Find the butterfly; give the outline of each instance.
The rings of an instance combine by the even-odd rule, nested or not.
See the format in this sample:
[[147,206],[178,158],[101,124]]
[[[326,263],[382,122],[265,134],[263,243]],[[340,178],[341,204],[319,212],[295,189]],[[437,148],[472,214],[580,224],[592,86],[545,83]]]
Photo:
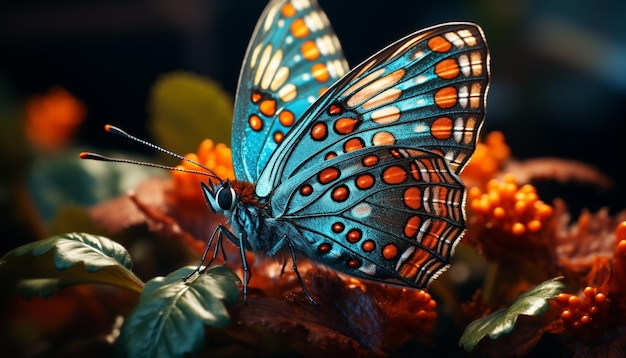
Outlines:
[[315,0],[271,0],[257,23],[242,66],[236,95],[232,136],[232,156],[236,180],[223,180],[206,168],[216,181],[201,182],[202,192],[210,209],[228,218],[228,225],[219,225],[212,234],[201,262],[201,268],[215,239],[213,259],[224,236],[239,247],[243,261],[243,284],[244,300],[251,275],[245,259],[244,249],[267,256],[289,258],[307,297],[313,302],[297,270],[297,259],[300,255],[351,276],[419,288],[425,287],[448,267],[455,248],[465,231],[465,188],[458,175],[472,155],[484,119],[489,80],[489,55],[483,31],[473,23],[447,23],[415,32],[393,43],[350,70],[327,17]]

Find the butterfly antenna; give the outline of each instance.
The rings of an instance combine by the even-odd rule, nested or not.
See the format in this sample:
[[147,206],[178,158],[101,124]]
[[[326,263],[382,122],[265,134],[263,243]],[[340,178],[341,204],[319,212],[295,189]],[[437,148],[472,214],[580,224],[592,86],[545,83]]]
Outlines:
[[181,160],[195,165],[205,170],[206,171],[193,170],[147,162],[118,158],[114,158],[94,153],[87,152],[83,152],[79,155],[81,159],[97,160],[102,161],[132,164],[169,170],[203,175],[209,177],[214,178],[221,182],[222,180],[215,172],[206,166],[196,161],[173,152],[147,141],[136,137],[115,126],[107,124],[105,126],[105,130],[110,133],[116,134],[166,154]]

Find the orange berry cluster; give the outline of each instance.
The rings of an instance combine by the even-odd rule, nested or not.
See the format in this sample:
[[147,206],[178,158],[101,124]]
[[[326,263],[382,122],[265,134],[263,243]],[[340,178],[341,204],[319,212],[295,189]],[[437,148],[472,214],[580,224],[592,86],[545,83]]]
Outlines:
[[610,302],[606,295],[600,292],[596,288],[590,287],[586,287],[583,291],[583,297],[581,298],[575,295],[564,293],[559,294],[556,298],[556,302],[562,307],[561,318],[564,324],[566,330],[572,333],[587,335],[597,332],[599,327],[605,324]]
[[[232,162],[231,149],[222,143],[215,145],[213,141],[209,139],[205,139],[199,146],[197,154],[193,153],[188,154],[184,157],[200,163],[211,170],[222,179],[234,179],[235,177]],[[176,194],[181,200],[202,201],[198,185],[200,181],[206,181],[207,177],[202,175],[177,171],[172,171],[172,176],[176,190]],[[184,161],[177,167],[181,169],[201,171],[204,171],[188,161]]]
[[463,179],[469,182],[483,183],[496,176],[503,162],[507,160],[510,156],[510,147],[506,144],[504,134],[498,131],[493,131],[486,136],[484,142],[478,143],[470,161],[464,170],[462,175]]
[[468,195],[470,207],[476,217],[483,221],[487,228],[496,228],[511,233],[516,236],[539,232],[547,223],[553,213],[553,208],[539,199],[535,187],[529,184],[519,187],[513,174],[506,174],[501,182],[493,178],[486,184],[486,193],[476,186],[471,188]]

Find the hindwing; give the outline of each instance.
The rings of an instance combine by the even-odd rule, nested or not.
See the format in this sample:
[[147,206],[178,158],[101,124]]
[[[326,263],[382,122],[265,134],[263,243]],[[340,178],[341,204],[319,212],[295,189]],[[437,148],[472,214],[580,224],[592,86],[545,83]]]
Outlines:
[[285,225],[293,225],[300,233],[302,238],[290,238],[296,248],[310,258],[354,276],[387,281],[418,287],[424,287],[446,269],[455,247],[464,232],[464,215],[465,187],[441,156],[426,150],[381,146],[367,148],[329,160],[326,166],[312,168],[297,174],[277,187],[271,198],[271,217]]

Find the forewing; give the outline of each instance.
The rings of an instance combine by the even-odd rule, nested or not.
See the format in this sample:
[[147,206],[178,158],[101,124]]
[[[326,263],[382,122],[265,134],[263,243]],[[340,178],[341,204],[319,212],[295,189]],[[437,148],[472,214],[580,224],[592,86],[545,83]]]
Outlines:
[[465,188],[443,158],[438,154],[419,149],[381,146],[367,148],[329,160],[326,166],[307,170],[296,175],[279,186],[271,197],[272,217],[283,225],[293,225],[302,236],[289,238],[304,255],[345,273],[364,278],[393,282],[415,287],[425,287],[447,268],[455,247],[464,232],[464,216]]
[[337,82],[314,103],[292,130],[267,164],[257,183],[257,194],[262,197],[268,196],[281,180],[292,177],[302,170],[320,165],[327,159],[372,146],[393,145],[426,149],[444,156],[453,172],[459,173],[474,151],[478,135],[484,119],[489,76],[489,54],[482,30],[476,25],[469,23],[450,23],[429,28],[407,36],[366,60]]
[[235,105],[232,139],[233,161],[236,177],[240,180],[255,181],[278,145],[312,102],[334,82],[347,72],[348,68],[339,43],[325,14],[315,0],[277,0],[269,3],[258,21],[246,53],[239,79]]

